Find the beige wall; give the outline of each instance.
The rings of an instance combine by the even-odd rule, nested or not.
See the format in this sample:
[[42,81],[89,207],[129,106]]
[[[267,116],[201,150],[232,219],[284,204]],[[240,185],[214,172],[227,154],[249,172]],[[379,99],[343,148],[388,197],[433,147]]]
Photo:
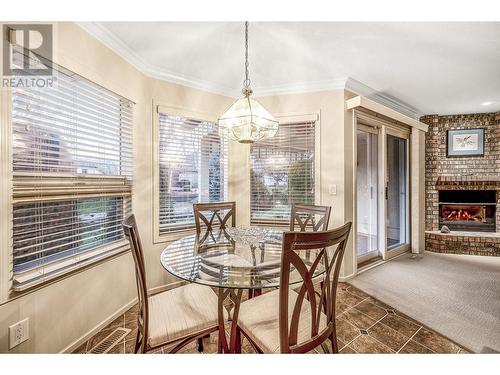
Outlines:
[[[198,90],[152,79],[144,75],[73,23],[58,23],[56,27],[54,61],[107,88],[135,102],[134,113],[134,167],[133,206],[145,251],[145,259],[148,269],[148,287],[152,289],[175,281],[159,265],[159,255],[165,244],[153,244],[153,183],[152,116],[153,100],[172,106],[180,106],[203,112],[222,112],[230,103],[230,99]],[[134,269],[131,254],[127,253],[0,305],[0,353],[8,352],[8,326],[26,317],[30,318],[30,339],[12,350],[19,353],[52,353],[61,351],[90,333],[107,319],[123,310],[136,296]]]

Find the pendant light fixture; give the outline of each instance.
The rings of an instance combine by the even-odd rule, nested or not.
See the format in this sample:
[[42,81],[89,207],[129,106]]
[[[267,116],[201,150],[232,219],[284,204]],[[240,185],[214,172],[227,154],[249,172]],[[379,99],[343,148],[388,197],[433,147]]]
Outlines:
[[257,101],[250,97],[252,93],[252,89],[250,87],[248,55],[248,22],[245,22],[245,78],[242,91],[243,97],[234,102],[228,110],[219,118],[218,123],[220,132],[228,135],[230,139],[247,144],[253,143],[264,138],[273,137],[276,133],[278,129],[278,121]]

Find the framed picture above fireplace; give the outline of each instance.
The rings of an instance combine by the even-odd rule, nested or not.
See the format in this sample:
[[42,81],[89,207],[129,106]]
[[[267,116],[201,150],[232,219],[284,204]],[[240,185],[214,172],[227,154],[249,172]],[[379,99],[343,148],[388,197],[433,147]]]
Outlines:
[[447,156],[484,156],[484,129],[480,128],[475,129],[463,129],[447,130]]

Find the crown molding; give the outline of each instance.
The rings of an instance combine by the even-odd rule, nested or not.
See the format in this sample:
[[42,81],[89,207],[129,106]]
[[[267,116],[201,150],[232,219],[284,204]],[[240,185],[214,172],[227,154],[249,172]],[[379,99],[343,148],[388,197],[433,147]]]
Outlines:
[[345,77],[329,80],[294,84],[270,87],[255,88],[254,92],[256,97],[293,94],[312,92],[335,90],[348,90],[356,94],[363,96],[397,111],[410,117],[416,119],[420,118],[422,113],[415,108],[403,102],[398,99],[379,92],[376,90],[350,77]]
[[215,84],[214,83],[187,76],[166,71],[165,69],[160,69],[147,62],[125,44],[121,39],[117,37],[105,27],[97,22],[75,22],[78,26],[95,38],[145,75],[149,77],[197,89],[224,96],[235,97],[235,93],[239,92],[233,88]]
[[[149,77],[233,98],[237,97],[239,89],[230,87],[167,71],[154,66],[147,62],[131,49],[119,38],[98,22],[77,22],[76,24],[144,74]],[[371,99],[410,117],[417,119],[423,114],[410,105],[398,99],[382,93],[350,77],[342,77],[329,80],[289,84],[269,87],[254,87],[254,95],[257,97],[293,94],[344,89]]]
[[349,76],[346,82],[345,89],[350,91],[356,94],[363,96],[397,111],[410,117],[414,119],[419,119],[423,114],[422,112],[408,104],[398,99],[380,92],[350,77]]
[[320,81],[298,83],[267,87],[254,87],[254,96],[258,97],[280,95],[297,94],[309,92],[314,92],[334,90],[342,90],[346,88],[346,84],[349,78],[347,77],[342,77],[342,78]]

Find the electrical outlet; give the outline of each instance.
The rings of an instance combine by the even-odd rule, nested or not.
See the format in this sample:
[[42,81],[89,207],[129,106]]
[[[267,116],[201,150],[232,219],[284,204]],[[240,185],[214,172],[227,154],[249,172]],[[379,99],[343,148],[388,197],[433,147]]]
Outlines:
[[21,321],[20,321],[13,325],[9,326],[9,350],[17,346],[23,342],[29,339],[29,318],[27,318]]

